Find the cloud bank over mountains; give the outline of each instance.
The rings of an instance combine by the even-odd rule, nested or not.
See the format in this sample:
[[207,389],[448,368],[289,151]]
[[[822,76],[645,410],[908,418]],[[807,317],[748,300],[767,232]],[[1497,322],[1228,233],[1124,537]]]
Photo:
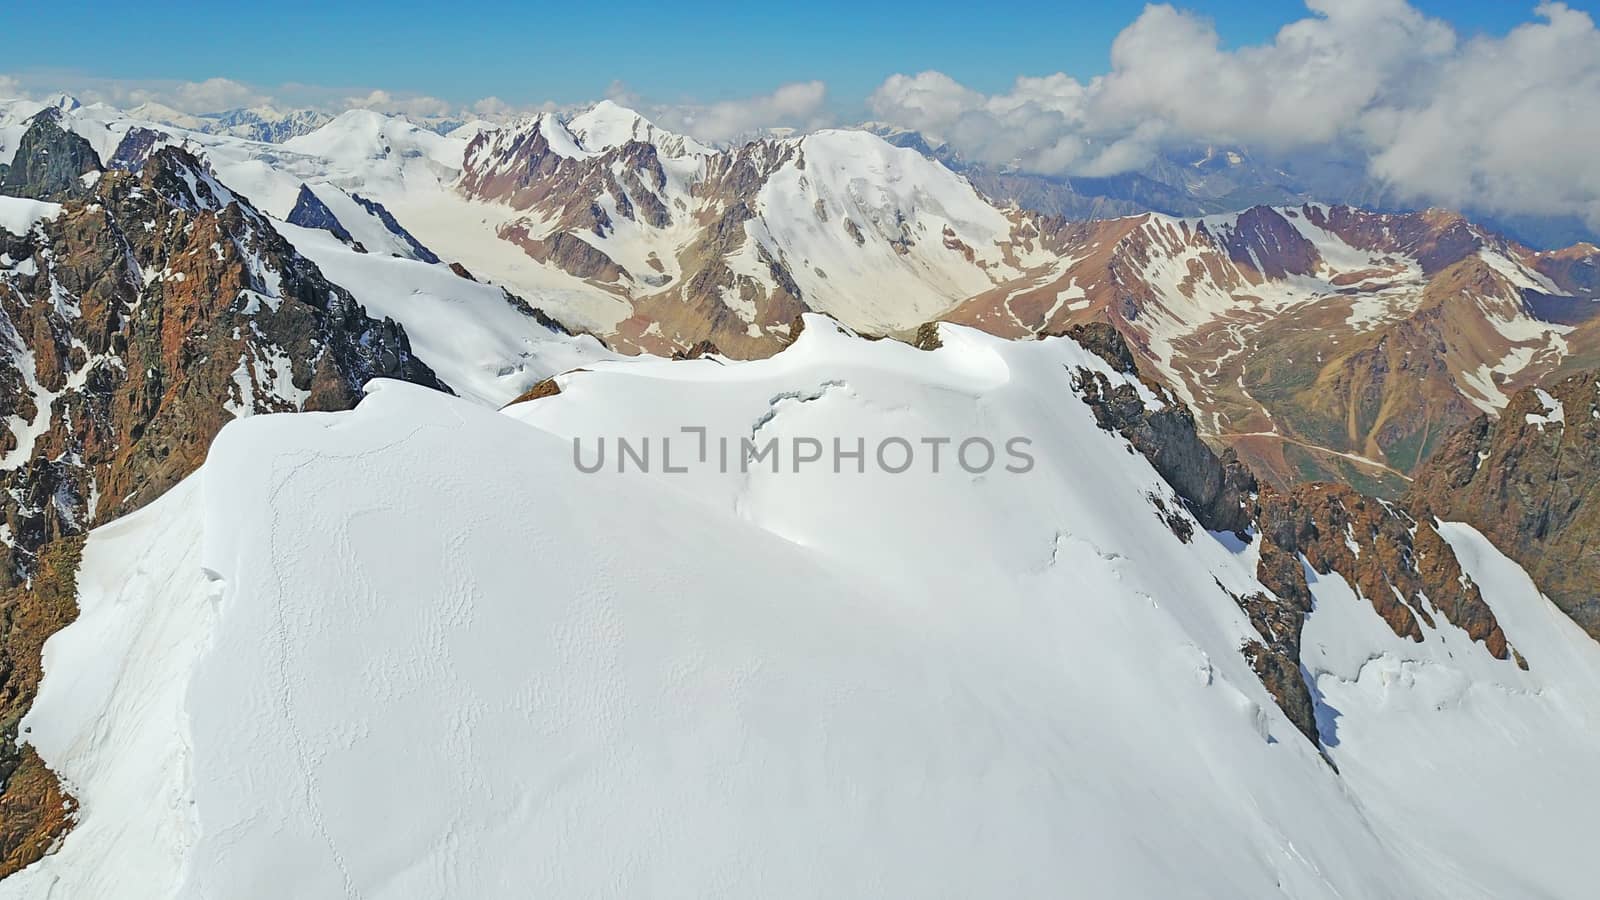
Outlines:
[[[866,98],[866,113],[888,124],[920,131],[971,161],[1043,175],[1105,176],[1138,170],[1172,147],[1204,143],[1237,144],[1272,153],[1313,153],[1356,162],[1405,201],[1470,207],[1511,215],[1576,215],[1600,230],[1600,225],[1600,52],[1600,30],[1589,15],[1559,2],[1541,2],[1526,22],[1502,36],[1462,37],[1444,20],[1429,17],[1403,0],[1306,0],[1307,13],[1263,44],[1228,48],[1209,20],[1169,4],[1151,4],[1114,39],[1110,72],[1084,81],[1062,73],[1019,77],[1006,93],[984,94],[937,70],[891,75]],[[71,91],[86,101],[99,100],[126,107],[152,102],[194,115],[245,106],[303,106],[335,112],[358,107],[424,119],[503,117],[562,108],[558,103],[516,104],[491,96],[462,104],[420,94],[291,84],[265,89],[226,79],[133,82],[45,73],[0,74],[0,96]],[[769,129],[809,129],[858,121],[863,113],[834,98],[823,80],[785,84],[768,93],[712,103],[658,101],[642,86],[613,83],[605,95],[639,109],[665,127],[710,142],[730,142]]]
[[1427,17],[1402,0],[1308,0],[1309,16],[1282,28],[1271,43],[1227,50],[1210,22],[1169,5],[1150,5],[1113,43],[1111,72],[1084,83],[1064,74],[1018,80],[1008,93],[984,95],[937,71],[891,76],[868,99],[875,116],[946,142],[969,159],[1044,174],[1111,175],[1147,164],[1165,145],[1190,142],[1233,143],[1286,152],[1325,149],[1361,157],[1372,174],[1407,198],[1449,205],[1467,204],[1508,213],[1577,214],[1600,226],[1600,163],[1592,149],[1600,139],[1600,33],[1588,14],[1548,1],[1534,8],[1536,17],[1502,37],[1463,39],[1444,21]]

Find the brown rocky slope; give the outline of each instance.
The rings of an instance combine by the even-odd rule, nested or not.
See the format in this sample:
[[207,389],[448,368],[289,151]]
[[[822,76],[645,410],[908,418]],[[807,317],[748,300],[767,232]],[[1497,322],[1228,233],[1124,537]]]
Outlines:
[[1600,639],[1600,370],[1571,375],[1544,388],[1529,388],[1517,393],[1498,420],[1482,415],[1444,441],[1417,474],[1405,502],[1421,514],[1470,524],[1526,569],[1540,589],[1590,635]]

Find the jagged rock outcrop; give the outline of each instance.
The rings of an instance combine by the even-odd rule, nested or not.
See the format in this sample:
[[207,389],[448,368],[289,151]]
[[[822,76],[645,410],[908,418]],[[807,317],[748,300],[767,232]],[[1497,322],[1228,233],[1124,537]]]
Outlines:
[[108,168],[135,171],[142,167],[149,157],[165,142],[171,139],[165,132],[138,126],[130,127],[119,142],[112,155],[106,162]]
[[0,194],[44,200],[58,200],[89,195],[103,164],[87,140],[63,127],[60,110],[50,106],[34,116],[19,141],[13,161],[0,178]]
[[[23,235],[0,234],[0,392],[15,415],[0,420],[0,592],[5,592],[0,677],[0,767],[24,765],[14,731],[38,684],[38,646],[72,617],[74,567],[64,554],[86,529],[148,503],[197,468],[221,426],[237,416],[259,412],[351,408],[373,377],[390,377],[447,390],[412,352],[405,331],[391,320],[375,320],[342,288],[329,282],[312,262],[296,252],[248,201],[225,188],[189,153],[169,146],[154,153],[138,172],[107,171],[88,196]],[[22,848],[40,848],[62,819],[59,806],[13,798],[8,787],[0,856],[9,866],[31,862]],[[35,785],[43,798],[55,789],[38,772],[14,785]]]
[[0,360],[0,389],[13,399],[18,418],[2,424],[7,455],[0,476],[11,490],[4,502],[12,546],[1,579],[20,577],[28,548],[151,499],[195,467],[214,432],[236,415],[260,411],[349,408],[359,399],[362,384],[374,377],[393,377],[444,388],[411,352],[404,330],[390,320],[372,320],[347,292],[327,281],[313,263],[298,254],[247,201],[232,194],[181,149],[164,148],[138,173],[108,172],[87,203],[68,205],[61,215],[24,235],[0,235],[9,268],[0,271],[0,334],[7,352]]
[[[1395,504],[1365,496],[1344,485],[1316,483],[1281,491],[1265,488],[1258,503],[1257,520],[1264,542],[1306,562],[1318,574],[1337,572],[1365,598],[1396,635],[1421,641],[1423,627],[1437,627],[1436,612],[1483,644],[1498,659],[1511,659],[1511,647],[1476,585],[1466,578],[1448,545],[1429,522],[1419,522]],[[1276,593],[1298,594],[1305,579],[1301,569],[1263,563],[1263,582]]]
[[1496,420],[1482,415],[1446,439],[1417,475],[1404,501],[1420,517],[1464,522],[1478,530],[1526,570],[1545,594],[1592,636],[1600,640],[1600,374],[1600,370],[1576,374],[1544,387],[1520,390]]
[[919,326],[910,344],[918,349],[928,351],[939,349],[943,345],[938,330],[938,322],[929,322]]
[[1428,518],[1415,517],[1400,506],[1340,484],[1308,483],[1281,489],[1258,483],[1248,468],[1227,452],[1219,456],[1200,438],[1191,411],[1158,382],[1142,374],[1134,353],[1118,330],[1105,322],[1071,326],[1066,334],[1106,361],[1114,371],[1137,376],[1153,399],[1153,403],[1131,384],[1112,385],[1103,375],[1082,368],[1074,377],[1075,388],[1089,405],[1101,427],[1121,435],[1154,466],[1205,529],[1258,540],[1257,579],[1271,592],[1232,597],[1247,615],[1260,638],[1247,641],[1239,649],[1287,715],[1310,740],[1317,741],[1316,705],[1300,667],[1301,631],[1314,605],[1305,567],[1323,576],[1334,572],[1348,582],[1397,636],[1421,641],[1423,628],[1440,627],[1440,617],[1465,631],[1493,657],[1525,666],[1478,589],[1464,574],[1452,550]]
[[712,355],[721,355],[719,348],[712,342],[708,340],[702,340],[686,350],[675,352],[672,358],[680,361],[697,359]]
[[555,378],[551,377],[540,381],[527,391],[505,404],[506,407],[560,394],[561,390]]
[[343,242],[364,253],[367,249],[360,245],[321,198],[316,195],[308,185],[302,184],[296,197],[296,202],[285,219],[288,223],[302,227],[327,231]]
[[396,255],[432,264],[440,262],[440,258],[403,227],[386,207],[357,193],[348,193],[330,184],[312,185],[301,183],[295,202],[285,221],[296,226],[326,231],[357,251]]
[[[1076,389],[1090,406],[1100,427],[1119,433],[1155,467],[1202,525],[1212,531],[1229,531],[1244,539],[1257,517],[1255,478],[1248,468],[1228,454],[1221,458],[1199,438],[1191,412],[1158,383],[1145,381],[1162,405],[1152,410],[1132,385],[1111,386],[1105,377],[1084,369],[1075,375]],[[1300,669],[1300,634],[1312,601],[1293,552],[1269,540],[1262,542],[1260,578],[1277,596],[1255,593],[1245,597],[1228,593],[1249,617],[1260,638],[1246,641],[1239,650],[1288,717],[1311,742],[1317,742],[1315,706]],[[1104,322],[1070,326],[1065,334],[1107,362],[1114,371],[1145,379],[1121,332]],[[1280,574],[1291,568],[1298,580]]]
[[[1220,456],[1200,438],[1192,411],[1157,381],[1144,380],[1161,405],[1152,409],[1131,384],[1112,385],[1103,375],[1082,368],[1075,378],[1076,389],[1093,411],[1100,427],[1119,433],[1142,454],[1181,497],[1197,521],[1208,530],[1245,533],[1251,522],[1251,498],[1256,488],[1254,476],[1229,451]],[[1139,375],[1133,356],[1119,332],[1104,322],[1070,327],[1066,334],[1107,361],[1118,372]]]
[[1257,579],[1272,592],[1237,599],[1263,640],[1246,644],[1242,651],[1291,720],[1312,740],[1317,740],[1314,698],[1300,671],[1300,635],[1314,602],[1306,574],[1307,567],[1322,577],[1337,572],[1399,637],[1421,641],[1423,628],[1439,627],[1439,616],[1463,630],[1494,657],[1527,668],[1474,583],[1466,577],[1452,549],[1429,520],[1418,521],[1398,505],[1360,494],[1344,484],[1306,483],[1281,490],[1263,484],[1255,508],[1255,526],[1260,535]]
[[[1240,651],[1284,713],[1302,734],[1315,745],[1320,741],[1316,718],[1316,704],[1301,668],[1301,634],[1306,616],[1311,610],[1311,598],[1302,578],[1298,586],[1288,579],[1274,585],[1272,594],[1257,592],[1245,596],[1231,595],[1248,617],[1260,638],[1244,641]],[[1273,570],[1299,565],[1298,561],[1274,545],[1264,544],[1259,577],[1265,582]]]
[[411,257],[425,263],[435,264],[441,262],[440,258],[403,227],[388,209],[381,204],[357,193],[351,193],[351,200],[380,222],[385,229],[410,250]]

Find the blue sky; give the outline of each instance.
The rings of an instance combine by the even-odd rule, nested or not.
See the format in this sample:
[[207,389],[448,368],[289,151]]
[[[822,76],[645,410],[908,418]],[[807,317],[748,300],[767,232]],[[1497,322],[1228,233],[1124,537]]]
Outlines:
[[[220,76],[267,87],[292,82],[334,87],[378,87],[465,102],[491,94],[518,105],[548,100],[566,103],[600,97],[615,78],[657,102],[710,101],[761,93],[785,82],[826,80],[835,103],[857,103],[890,73],[938,69],[981,91],[1003,90],[1018,75],[1063,71],[1083,79],[1107,70],[1111,40],[1143,10],[1143,2],[1014,2],[993,13],[976,4],[929,0],[914,4],[873,4],[817,0],[799,4],[662,3],[560,4],[384,2],[236,4],[211,1],[155,3],[17,4],[5,13],[7,37],[0,73],[58,71],[101,78],[198,80]],[[1227,45],[1264,42],[1283,24],[1307,15],[1305,6],[1292,0],[1184,0],[1176,5],[1212,18]],[[1463,35],[1499,34],[1532,17],[1533,3],[1520,0],[1412,0],[1414,7],[1451,22]],[[1595,12],[1600,0],[1568,0],[1571,7]]]

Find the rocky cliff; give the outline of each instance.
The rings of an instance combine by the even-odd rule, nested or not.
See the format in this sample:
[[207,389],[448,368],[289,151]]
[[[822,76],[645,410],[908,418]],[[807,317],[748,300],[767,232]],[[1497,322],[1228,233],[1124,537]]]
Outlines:
[[61,110],[48,107],[33,117],[20,140],[12,164],[0,172],[0,195],[52,200],[88,196],[103,167],[89,142],[63,127]]
[[1550,599],[1591,635],[1600,640],[1600,474],[1600,370],[1575,374],[1544,387],[1518,391],[1499,418],[1480,416],[1443,442],[1432,458],[1419,470],[1405,502],[1421,516],[1466,522],[1486,535],[1495,545],[1525,568]]

